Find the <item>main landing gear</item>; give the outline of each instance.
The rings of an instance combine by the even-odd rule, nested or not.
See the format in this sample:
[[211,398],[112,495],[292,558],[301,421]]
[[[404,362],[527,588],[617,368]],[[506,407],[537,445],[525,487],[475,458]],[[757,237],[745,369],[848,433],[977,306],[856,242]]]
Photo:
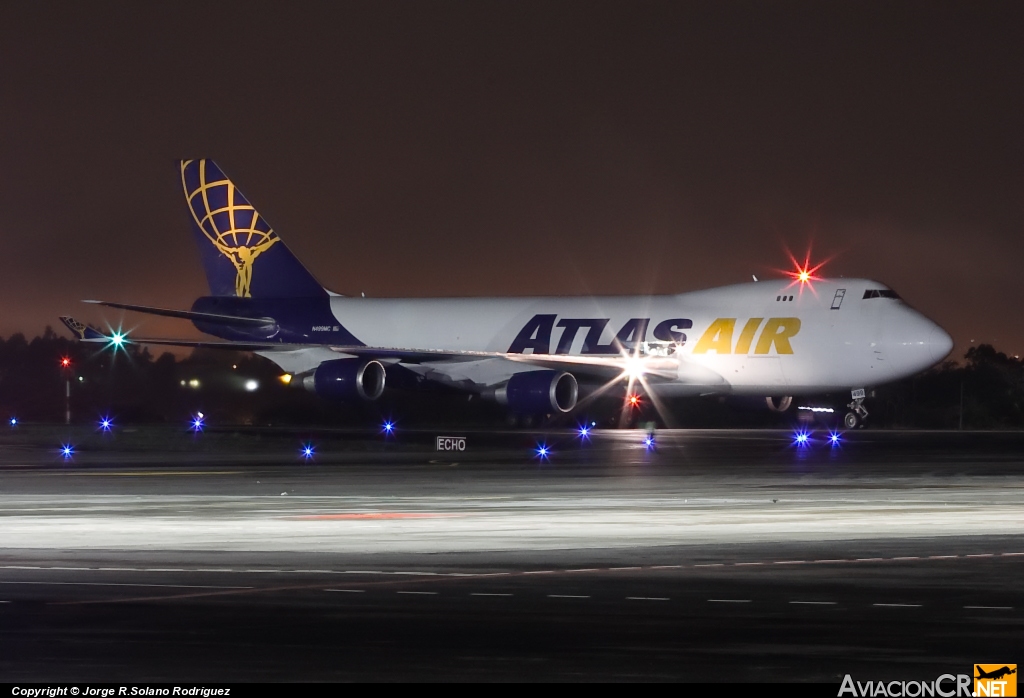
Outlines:
[[863,427],[868,417],[868,412],[864,406],[865,393],[864,389],[851,390],[852,401],[847,406],[849,410],[844,416],[843,422],[845,429],[853,429],[859,427]]

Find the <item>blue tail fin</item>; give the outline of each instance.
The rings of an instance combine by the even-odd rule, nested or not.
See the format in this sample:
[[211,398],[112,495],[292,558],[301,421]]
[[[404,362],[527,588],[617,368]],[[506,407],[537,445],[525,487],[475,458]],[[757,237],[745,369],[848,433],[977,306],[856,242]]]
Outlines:
[[211,159],[181,161],[182,183],[210,289],[212,295],[261,298],[325,297],[326,291],[302,265],[245,197]]
[[59,316],[62,323],[75,335],[77,339],[84,341],[109,341],[109,337],[103,335],[100,331],[69,316]]

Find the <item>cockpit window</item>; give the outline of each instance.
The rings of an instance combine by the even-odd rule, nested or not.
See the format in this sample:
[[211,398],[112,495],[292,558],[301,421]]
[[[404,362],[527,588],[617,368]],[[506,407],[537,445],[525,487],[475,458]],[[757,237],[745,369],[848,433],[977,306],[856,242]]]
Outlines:
[[865,291],[863,299],[876,298],[880,298],[901,299],[895,291],[887,289],[870,289]]

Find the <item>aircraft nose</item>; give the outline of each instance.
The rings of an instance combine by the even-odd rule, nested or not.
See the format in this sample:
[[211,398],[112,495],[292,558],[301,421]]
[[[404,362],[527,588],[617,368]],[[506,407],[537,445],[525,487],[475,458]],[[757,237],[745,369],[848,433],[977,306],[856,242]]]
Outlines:
[[926,343],[930,350],[933,361],[937,363],[946,358],[953,349],[953,340],[951,336],[939,326],[932,322],[932,329],[926,341]]
[[889,365],[897,377],[904,377],[927,369],[943,360],[953,348],[953,340],[942,328],[920,313],[908,308],[903,308],[887,326],[888,341],[884,342]]

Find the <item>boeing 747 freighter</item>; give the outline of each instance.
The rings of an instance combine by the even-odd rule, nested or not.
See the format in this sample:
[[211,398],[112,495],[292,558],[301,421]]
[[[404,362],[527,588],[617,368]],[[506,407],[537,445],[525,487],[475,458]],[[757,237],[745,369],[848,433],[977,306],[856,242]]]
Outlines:
[[864,398],[869,388],[912,375],[940,362],[952,349],[952,339],[942,328],[906,304],[888,286],[866,279],[816,279],[806,271],[793,279],[754,282],[674,295],[655,296],[383,299],[340,296],[317,282],[234,184],[212,160],[181,161],[181,182],[210,290],[185,311],[114,302],[90,301],[115,308],[189,320],[216,341],[124,337],[99,333],[65,317],[65,321],[84,342],[130,342],[187,347],[219,347],[252,351],[272,361],[297,383],[324,397],[352,401],[379,399],[389,378],[411,378],[420,386],[442,385],[506,406],[513,415],[565,414],[577,408],[581,396],[628,384],[653,398],[706,395],[742,396],[777,397],[848,391],[851,400],[843,424],[852,429],[867,417]]

